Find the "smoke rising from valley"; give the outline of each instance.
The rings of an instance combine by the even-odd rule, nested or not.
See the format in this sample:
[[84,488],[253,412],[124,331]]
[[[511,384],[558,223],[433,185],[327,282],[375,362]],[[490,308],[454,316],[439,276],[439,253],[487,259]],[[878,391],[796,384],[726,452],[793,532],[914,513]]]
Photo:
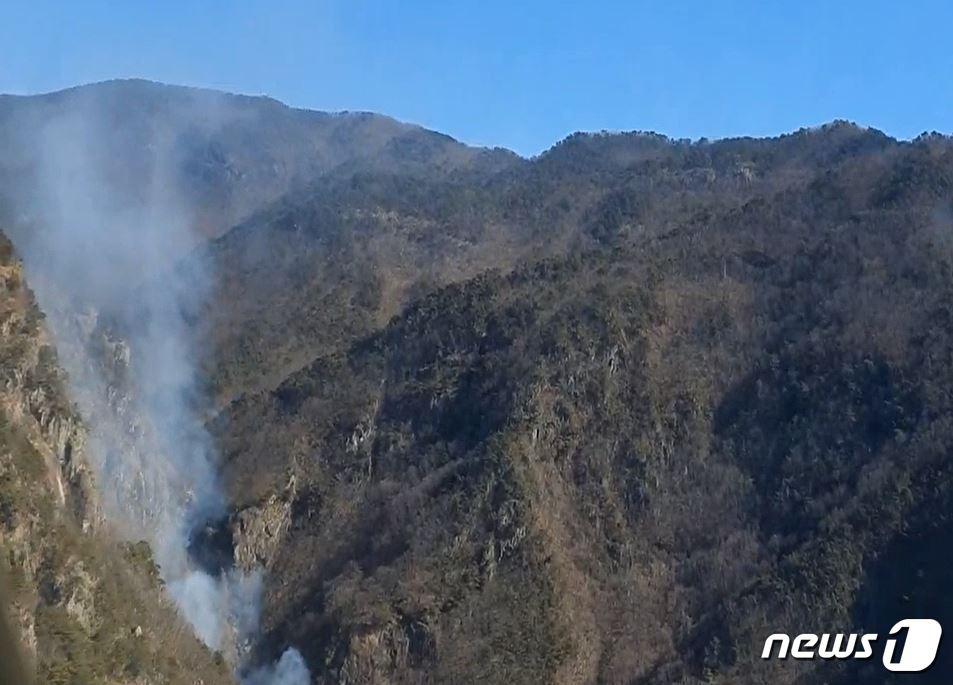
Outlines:
[[[190,317],[210,291],[212,274],[172,268],[195,244],[196,209],[185,199],[179,174],[184,133],[201,138],[228,121],[228,109],[210,94],[196,94],[193,111],[181,113],[181,121],[128,128],[121,139],[107,109],[92,98],[48,119],[39,129],[25,116],[21,130],[35,132],[19,141],[25,181],[19,195],[14,237],[70,378],[71,393],[87,423],[91,438],[88,453],[100,489],[105,518],[130,539],[148,539],[169,594],[198,635],[210,648],[224,651],[238,664],[257,628],[262,581],[260,572],[226,568],[203,568],[188,551],[196,530],[227,517],[226,504],[216,471],[214,447],[201,421],[202,402],[196,360],[199,341]],[[310,681],[299,653],[290,649],[276,665],[255,672],[253,685],[300,685]]]

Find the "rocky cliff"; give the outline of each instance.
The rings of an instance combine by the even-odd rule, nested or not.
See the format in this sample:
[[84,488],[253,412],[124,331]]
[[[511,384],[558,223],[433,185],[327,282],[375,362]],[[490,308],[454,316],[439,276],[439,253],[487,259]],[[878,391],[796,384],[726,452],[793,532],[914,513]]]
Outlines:
[[29,669],[40,683],[102,683],[207,685],[229,682],[229,674],[221,659],[205,649],[184,625],[165,598],[147,544],[120,542],[104,521],[88,461],[87,430],[68,397],[65,378],[38,309],[8,240],[0,234],[0,503],[0,550],[4,584],[9,601],[8,614]]

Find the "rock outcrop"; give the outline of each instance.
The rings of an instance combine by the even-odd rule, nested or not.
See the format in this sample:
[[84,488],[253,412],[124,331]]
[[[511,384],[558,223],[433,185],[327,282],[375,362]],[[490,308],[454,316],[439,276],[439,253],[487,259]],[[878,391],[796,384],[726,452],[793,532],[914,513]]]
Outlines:
[[11,606],[5,608],[29,670],[39,683],[114,683],[204,685],[229,682],[228,669],[191,634],[163,595],[148,545],[120,543],[106,524],[90,466],[87,428],[68,397],[66,378],[44,325],[44,318],[24,282],[22,268],[6,238],[0,233],[0,578]]

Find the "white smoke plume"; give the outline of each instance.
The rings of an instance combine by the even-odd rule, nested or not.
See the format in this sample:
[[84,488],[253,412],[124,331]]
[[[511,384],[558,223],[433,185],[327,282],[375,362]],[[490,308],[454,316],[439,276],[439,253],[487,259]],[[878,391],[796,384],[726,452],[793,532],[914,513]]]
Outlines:
[[307,685],[310,681],[310,675],[303,659],[299,652],[293,648],[289,648],[274,665],[265,667],[254,672],[244,680],[244,685]]
[[[216,472],[213,444],[202,423],[194,328],[187,319],[208,293],[213,274],[171,269],[196,243],[193,209],[183,198],[177,173],[182,131],[208,133],[228,120],[228,111],[206,93],[180,121],[136,128],[117,141],[111,110],[90,98],[52,116],[20,152],[30,169],[14,237],[70,378],[71,391],[91,431],[90,454],[108,520],[131,539],[148,539],[172,599],[206,645],[232,654],[237,667],[242,647],[257,631],[262,576],[233,570],[213,576],[198,567],[189,556],[190,536],[197,526],[226,515],[226,504]],[[310,681],[300,654],[290,651],[272,667],[254,673],[253,685],[296,685]],[[129,160],[115,160],[115,154],[129,154]]]

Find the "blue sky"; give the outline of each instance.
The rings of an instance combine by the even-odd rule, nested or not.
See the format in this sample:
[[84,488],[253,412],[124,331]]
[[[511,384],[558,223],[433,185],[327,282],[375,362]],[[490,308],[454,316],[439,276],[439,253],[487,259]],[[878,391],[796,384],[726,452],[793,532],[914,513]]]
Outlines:
[[551,0],[443,2],[178,1],[0,1],[0,92],[35,93],[108,78],[132,76],[272,96],[295,106],[329,110],[372,110],[437,129],[470,143],[507,146],[525,155],[536,154],[574,130],[654,130],[676,137],[770,135],[842,117],[876,127],[898,137],[912,137],[927,129],[953,133],[953,52],[950,47],[953,2],[675,2],[555,2]]

